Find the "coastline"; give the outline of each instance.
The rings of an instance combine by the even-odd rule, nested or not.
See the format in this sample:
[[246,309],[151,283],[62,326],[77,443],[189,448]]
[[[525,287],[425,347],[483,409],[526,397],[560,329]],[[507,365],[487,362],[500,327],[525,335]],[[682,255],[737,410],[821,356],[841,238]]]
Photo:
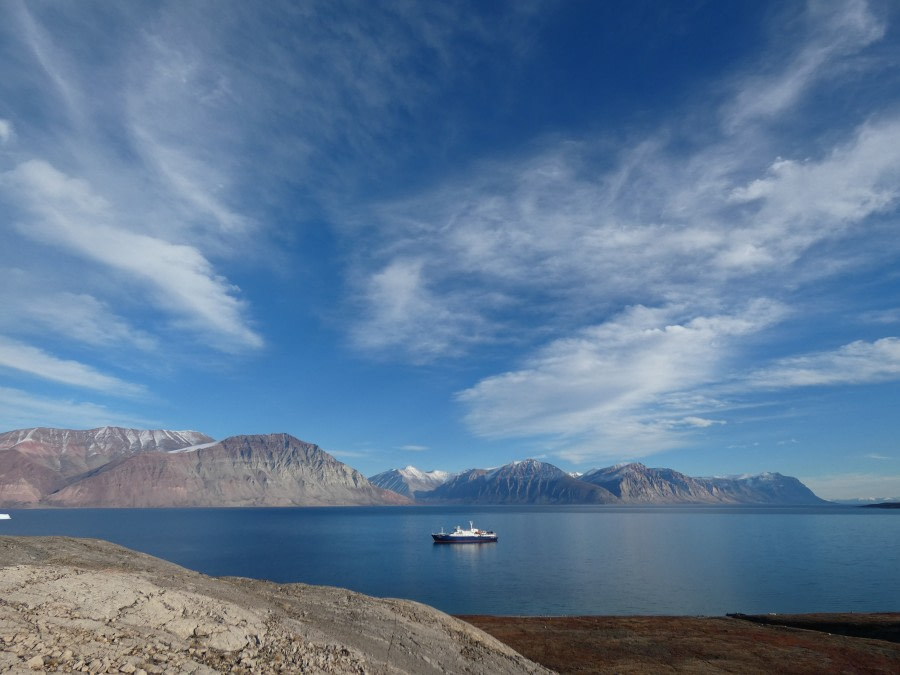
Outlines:
[[288,585],[237,577],[211,577],[102,540],[67,537],[0,536],[0,673],[60,672],[148,674],[155,673],[343,673],[440,674],[460,672],[498,675],[543,674],[551,672],[473,626],[423,604],[402,600],[375,598],[341,588],[292,583]]
[[[656,616],[452,616],[413,601],[376,598],[336,587],[284,584],[234,577],[211,577],[102,540],[65,537],[0,536],[0,672],[219,673],[333,672],[448,673],[517,673],[785,672],[900,672],[900,613],[698,617]],[[832,634],[842,627],[855,631],[855,637]]]

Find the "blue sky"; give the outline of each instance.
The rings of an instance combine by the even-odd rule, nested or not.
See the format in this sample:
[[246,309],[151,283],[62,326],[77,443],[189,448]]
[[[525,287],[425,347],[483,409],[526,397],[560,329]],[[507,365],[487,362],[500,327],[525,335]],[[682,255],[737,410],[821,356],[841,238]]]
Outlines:
[[892,2],[328,2],[4,2],[0,27],[0,428],[125,426],[199,430],[218,438],[241,433],[287,432],[318,445],[368,475],[406,465],[455,471],[537,456],[571,471],[636,460],[701,476],[776,471],[800,477],[825,498],[898,496],[900,491],[900,12]]

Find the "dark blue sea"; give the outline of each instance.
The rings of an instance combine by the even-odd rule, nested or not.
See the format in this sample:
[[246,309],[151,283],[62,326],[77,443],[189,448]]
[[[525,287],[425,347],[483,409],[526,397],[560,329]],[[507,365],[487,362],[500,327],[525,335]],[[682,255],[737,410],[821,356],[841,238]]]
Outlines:
[[[0,521],[0,535],[64,535],[102,538],[210,575],[232,575],[272,580],[341,586],[375,596],[414,599],[453,614],[550,615],[624,615],[635,614],[720,615],[730,612],[759,613],[900,611],[900,511],[836,506],[807,508],[703,507],[466,507],[12,510],[12,520]],[[434,545],[429,533],[470,521],[500,534],[497,544]]]

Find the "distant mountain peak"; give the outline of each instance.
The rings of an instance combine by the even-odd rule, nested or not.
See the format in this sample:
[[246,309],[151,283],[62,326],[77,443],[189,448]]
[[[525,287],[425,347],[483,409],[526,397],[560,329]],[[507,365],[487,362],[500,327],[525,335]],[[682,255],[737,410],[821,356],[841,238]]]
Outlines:
[[417,494],[416,499],[448,503],[503,504],[543,504],[612,503],[619,500],[603,488],[588,484],[571,476],[552,464],[533,459],[527,459],[509,463],[491,470],[475,469],[458,474],[430,492]]
[[548,473],[552,475],[564,474],[565,472],[553,465],[536,459],[529,458],[527,459],[514,461],[507,464],[490,470],[488,475],[509,475],[513,474],[524,475],[531,474]]
[[416,493],[415,498],[425,501],[456,503],[599,503],[654,504],[809,504],[824,503],[798,480],[775,472],[735,478],[693,478],[669,468],[651,468],[639,462],[628,462],[575,475],[568,474],[551,464],[533,459],[525,459],[490,469],[474,469],[458,474],[430,492]]
[[4,504],[31,505],[124,507],[203,506],[362,505],[409,503],[408,499],[372,485],[361,474],[317,447],[284,433],[234,436],[217,442],[202,433],[161,430],[143,430],[104,427],[84,431],[43,428],[0,433],[0,496]]
[[448,472],[436,470],[424,471],[417,468],[411,465],[408,465],[399,471],[404,475],[412,479],[429,481],[433,481],[437,480],[442,481],[447,479],[450,475]]
[[445,471],[423,471],[411,465],[408,465],[402,469],[392,469],[370,477],[369,480],[372,484],[410,498],[414,497],[417,492],[429,492],[448,480],[452,475]]

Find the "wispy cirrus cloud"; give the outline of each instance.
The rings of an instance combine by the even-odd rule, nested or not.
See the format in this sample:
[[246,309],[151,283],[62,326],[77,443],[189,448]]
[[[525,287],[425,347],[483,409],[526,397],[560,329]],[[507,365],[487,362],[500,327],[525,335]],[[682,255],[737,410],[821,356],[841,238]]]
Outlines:
[[[512,40],[514,31],[486,26],[478,15],[443,6],[407,4],[361,8],[330,3],[273,3],[264,10],[234,4],[211,21],[206,6],[171,3],[106,11],[92,5],[77,10],[13,3],[5,32],[18,62],[5,82],[34,97],[26,102],[44,113],[38,120],[22,115],[15,165],[5,169],[19,184],[6,196],[20,208],[20,233],[44,231],[42,242],[65,246],[85,259],[115,268],[118,274],[152,290],[156,310],[167,316],[166,325],[202,331],[212,345],[230,351],[259,348],[264,339],[250,323],[250,305],[228,281],[222,263],[247,254],[270,264],[284,264],[270,239],[280,227],[298,227],[260,219],[260,212],[285,208],[278,201],[291,201],[296,220],[326,210],[361,182],[370,182],[376,167],[416,150],[397,143],[389,153],[375,150],[406,129],[405,117],[429,102],[439,82],[452,80],[460,63],[486,58],[495,44]],[[64,178],[69,180],[68,199],[80,188],[84,213],[105,211],[101,225],[82,226],[92,243],[56,242],[64,229],[42,201]],[[126,251],[140,245],[148,255],[146,272],[127,254],[117,263],[108,250]],[[524,4],[510,13],[510,25],[530,11]],[[468,41],[470,49],[456,49],[459,39]],[[32,191],[23,195],[16,191],[23,183]]]
[[0,145],[4,145],[10,142],[13,137],[13,127],[11,122],[6,119],[0,118]]
[[[0,30],[0,98],[10,103],[0,123],[0,248],[21,253],[3,272],[40,280],[7,304],[19,321],[5,331],[49,359],[72,352],[72,341],[93,347],[96,363],[127,363],[129,350],[152,351],[161,362],[205,361],[204,352],[254,353],[264,346],[266,326],[254,321],[253,297],[232,282],[233,270],[287,269],[286,254],[272,242],[296,241],[313,215],[313,228],[322,228],[321,215],[389,167],[419,151],[420,140],[434,141],[429,129],[409,136],[409,115],[421,115],[445,81],[455,78],[460,64],[486,60],[495,46],[512,38],[477,15],[451,6],[404,3],[381,6],[334,3],[271,3],[259,8],[236,2],[212,12],[208,5],[164,2],[149,6],[54,6],[12,1]],[[381,297],[403,290],[403,269],[383,277]],[[433,301],[425,292],[412,292],[403,300],[406,313]],[[387,312],[380,325],[386,330],[396,313]],[[63,310],[67,321],[53,324],[52,315]],[[508,19],[529,10],[520,2]]]
[[148,297],[159,307],[175,314],[177,323],[198,330],[207,330],[224,349],[260,347],[263,340],[245,323],[241,301],[235,297],[235,288],[215,273],[211,264],[196,248],[137,233],[118,226],[113,205],[82,180],[70,177],[41,160],[29,160],[0,177],[0,183],[12,190],[21,213],[18,229],[24,235],[49,245],[62,248],[124,275],[126,279],[137,281],[148,290]]
[[113,376],[105,374],[90,366],[73,360],[61,359],[35,347],[12,340],[0,336],[0,367],[17,371],[35,377],[79,388],[99,391],[122,396],[138,396],[145,393],[144,387],[127,382]]
[[[733,165],[743,141],[726,138],[686,159],[657,141],[622,150],[619,166],[612,171],[591,171],[589,146],[583,143],[547,148],[538,155],[498,166],[493,164],[418,198],[382,207],[384,249],[371,260],[383,264],[358,280],[363,311],[355,332],[366,337],[357,344],[373,350],[399,348],[422,360],[457,352],[468,344],[496,340],[511,328],[501,317],[513,310],[534,316],[537,323],[565,322],[624,303],[714,302],[730,292],[747,301],[740,288],[750,283],[758,294],[778,293],[779,286],[820,279],[857,264],[853,248],[828,250],[826,255],[810,255],[817,247],[865,241],[873,226],[860,229],[865,220],[894,210],[900,198],[900,118],[887,117],[848,131],[848,138],[817,157],[800,160],[778,159],[764,167]],[[880,240],[875,255],[890,255],[899,249],[891,238]]]
[[900,195],[900,118],[895,117],[876,122],[866,123],[856,130],[850,140],[835,147],[822,159],[801,161],[782,159],[775,161],[764,176],[734,189],[728,199],[734,203],[753,206],[749,241],[740,243],[773,251],[775,262],[790,262],[817,243],[840,236],[847,228],[858,226],[868,217],[896,207]]
[[4,331],[10,334],[30,337],[53,335],[63,324],[67,338],[75,342],[97,347],[110,348],[137,349],[144,352],[151,352],[158,348],[158,340],[151,334],[132,325],[124,318],[116,314],[108,304],[89,294],[46,289],[42,281],[24,270],[13,268],[4,272],[5,284],[0,290],[0,303],[3,307],[5,320]]
[[786,357],[748,375],[743,380],[750,388],[775,389],[817,386],[853,385],[900,380],[900,338],[886,337],[872,342],[858,341],[840,347],[834,350]]
[[423,261],[414,259],[397,259],[371,277],[367,283],[365,308],[366,318],[352,330],[352,338],[356,346],[371,352],[395,348],[399,345],[406,349],[414,361],[426,362],[438,357],[463,353],[465,349],[480,340],[480,326],[485,320],[466,306],[464,297],[455,297],[431,291],[423,280]]
[[775,36],[778,47],[768,54],[764,63],[755,64],[755,72],[736,79],[735,92],[724,113],[725,128],[734,130],[750,123],[772,119],[797,104],[810,89],[824,80],[839,75],[845,58],[856,53],[884,36],[886,28],[872,13],[864,0],[852,0],[838,4],[826,3],[808,3],[804,17],[784,22],[794,30],[799,26],[800,34],[779,35]]
[[[459,394],[471,430],[484,437],[538,437],[569,458],[651,452],[676,446],[691,432],[721,424],[719,393],[738,376],[759,340],[780,340],[770,329],[786,317],[805,311],[794,299],[795,290],[828,283],[838,274],[896,256],[900,247],[883,216],[894,212],[900,198],[900,119],[890,107],[802,144],[783,136],[777,125],[830,79],[830,74],[883,36],[886,27],[860,2],[830,8],[810,7],[790,60],[772,50],[759,74],[740,74],[725,81],[731,102],[720,108],[684,111],[684,121],[622,142],[589,133],[575,140],[552,138],[513,158],[481,162],[432,190],[378,207],[377,233],[357,280],[359,311],[353,334],[367,336],[359,347],[421,361],[455,356],[477,343],[542,344],[515,369],[485,378]],[[813,366],[823,382],[840,367],[823,356]],[[387,279],[402,281],[402,293],[385,293]],[[786,361],[771,371],[789,379]],[[705,141],[683,144],[682,132]],[[890,338],[878,350],[891,350]],[[849,381],[833,374],[835,384]]]
[[[706,171],[678,171],[679,158],[654,143],[624,152],[620,170],[593,177],[584,169],[584,145],[567,146],[505,167],[489,167],[475,179],[465,179],[415,200],[385,207],[381,216],[389,224],[384,252],[387,262],[359,282],[364,310],[355,329],[361,347],[376,350],[399,348],[422,360],[455,354],[476,342],[503,340],[511,330],[505,315],[513,309],[535,318],[535,324],[575,325],[593,312],[599,315],[620,303],[708,302],[710,309],[730,295],[738,302],[749,300],[747,290],[765,295],[782,293],[783,286],[821,279],[855,264],[852,247],[811,257],[812,250],[872,232],[858,229],[866,219],[896,208],[900,186],[900,120],[888,119],[853,130],[850,138],[817,159],[776,161],[759,177],[742,183],[748,169],[736,170],[708,160],[718,154],[733,155],[737,148],[706,150],[686,164],[702,164]],[[891,255],[899,246],[881,238],[875,255]],[[635,211],[637,203],[649,212]]]
[[[222,107],[199,106],[191,99],[201,94],[201,87],[173,89],[174,72],[165,106],[150,109],[134,105],[137,91],[154,83],[147,73],[167,69],[154,60],[151,47],[155,35],[169,35],[163,5],[148,13],[137,7],[110,12],[89,4],[71,16],[67,7],[50,13],[42,6],[12,3],[5,32],[18,66],[3,78],[16,94],[17,133],[4,135],[10,151],[0,168],[0,198],[6,212],[0,237],[6,246],[30,252],[14,262],[25,275],[42,280],[14,304],[28,325],[44,324],[60,344],[72,339],[118,347],[124,350],[176,345],[173,334],[188,336],[204,348],[232,353],[257,350],[265,342],[251,322],[249,302],[227,278],[220,263],[239,249],[244,256],[263,247],[248,244],[257,224],[232,207],[234,202],[222,197],[233,193],[235,173],[226,148],[217,149],[214,142],[236,127]],[[47,324],[47,315],[64,297],[71,299],[67,332]],[[130,325],[121,315],[132,312],[137,303],[144,303],[140,326]],[[165,144],[145,130],[165,134]],[[26,336],[27,325],[16,326],[15,333]],[[54,259],[55,265],[43,264],[44,257]]]
[[152,428],[157,424],[145,418],[120,412],[101,404],[71,399],[41,396],[18,389],[7,387],[0,387],[0,428],[7,429],[26,428],[46,425],[48,419],[64,428],[92,428],[109,425],[137,428]]
[[886,309],[862,312],[859,318],[862,322],[878,325],[887,325],[900,324],[900,308],[888,308]]
[[[484,379],[458,396],[469,410],[466,420],[477,433],[491,437],[544,436],[570,460],[588,456],[614,456],[625,448],[636,457],[671,447],[677,440],[670,432],[674,429],[704,428],[719,422],[690,413],[696,404],[685,410],[684,402],[694,392],[717,383],[723,370],[739,351],[740,338],[766,330],[783,318],[786,308],[770,301],[758,300],[737,314],[713,316],[685,316],[683,307],[656,308],[634,307],[609,322],[582,330],[575,336],[551,342],[530,359],[522,369]],[[703,401],[708,408],[718,404],[711,400]]]

